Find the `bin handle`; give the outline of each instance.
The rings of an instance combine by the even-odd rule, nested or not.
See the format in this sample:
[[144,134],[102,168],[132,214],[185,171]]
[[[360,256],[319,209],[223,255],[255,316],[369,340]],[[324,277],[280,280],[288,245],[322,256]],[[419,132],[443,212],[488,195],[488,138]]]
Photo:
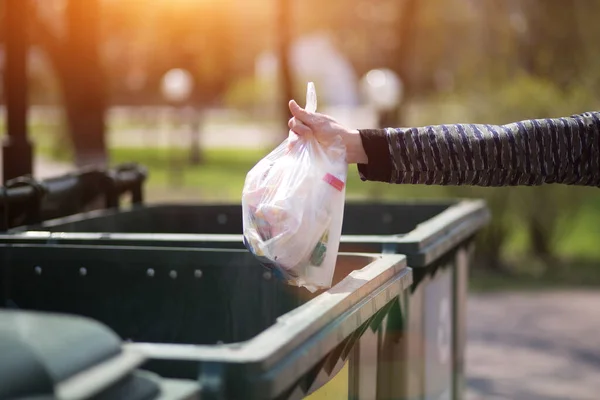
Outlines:
[[126,163],[117,166],[113,169],[106,171],[107,185],[107,189],[106,208],[120,208],[120,197],[125,193],[130,192],[132,197],[132,204],[136,205],[140,205],[144,203],[143,185],[149,175],[146,168],[136,163]]
[[25,198],[29,197],[29,201],[26,201],[27,205],[25,208],[25,223],[27,225],[41,222],[41,205],[42,199],[47,193],[46,188],[30,175],[25,175],[7,181],[4,189],[6,209],[6,222],[7,228],[11,228],[9,219],[10,213],[10,189],[15,189],[24,188],[30,192],[25,194]]

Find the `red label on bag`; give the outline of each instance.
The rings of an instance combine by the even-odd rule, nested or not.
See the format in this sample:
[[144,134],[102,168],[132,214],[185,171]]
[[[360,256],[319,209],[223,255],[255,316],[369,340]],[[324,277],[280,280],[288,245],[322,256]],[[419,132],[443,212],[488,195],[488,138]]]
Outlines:
[[323,180],[328,183],[332,186],[339,191],[342,191],[345,185],[343,181],[329,173],[324,176]]

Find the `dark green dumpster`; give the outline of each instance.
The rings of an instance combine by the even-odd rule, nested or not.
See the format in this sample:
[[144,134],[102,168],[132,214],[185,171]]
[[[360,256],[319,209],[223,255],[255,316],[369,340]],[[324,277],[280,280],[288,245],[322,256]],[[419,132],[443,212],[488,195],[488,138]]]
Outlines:
[[[396,371],[381,364],[377,350],[381,346],[390,326],[401,326],[405,319],[407,294],[412,282],[412,272],[401,255],[341,254],[338,259],[333,288],[312,294],[304,289],[291,287],[276,280],[246,250],[167,247],[25,244],[0,244],[0,273],[3,279],[1,300],[4,308],[66,313],[89,317],[104,323],[130,344],[126,348],[139,351],[152,360],[142,367],[167,378],[199,379],[202,399],[279,399],[298,398],[312,392],[329,380],[348,362],[348,398],[374,398],[376,391],[385,392],[397,377]],[[372,348],[372,364],[359,359],[365,348]]]
[[40,181],[36,180],[29,176],[24,176],[8,181],[5,186],[0,186],[0,232],[22,225],[38,224],[46,220],[59,218],[97,209],[118,209],[121,203],[121,198],[129,194],[133,205],[143,204],[143,185],[146,178],[146,169],[130,162],[130,164],[122,164],[110,169],[88,168]]
[[[391,363],[402,362],[409,381],[398,380],[393,394],[413,398],[463,398],[465,333],[465,315],[468,269],[474,235],[490,218],[484,202],[471,200],[448,200],[393,203],[346,203],[340,251],[405,254],[415,277],[409,304],[408,331],[399,330],[396,339],[387,344]],[[127,210],[94,212],[45,222],[37,226],[21,227],[0,239],[9,242],[27,241],[36,243],[71,244],[102,244],[122,246],[169,246],[242,248],[241,206],[237,205],[159,205],[155,206],[140,206]]]

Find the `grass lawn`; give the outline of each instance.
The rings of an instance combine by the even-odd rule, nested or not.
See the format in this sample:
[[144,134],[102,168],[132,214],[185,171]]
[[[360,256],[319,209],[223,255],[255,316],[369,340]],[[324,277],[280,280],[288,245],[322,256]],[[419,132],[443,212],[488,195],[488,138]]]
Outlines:
[[[239,201],[247,172],[263,157],[268,153],[271,149],[259,150],[212,149],[203,152],[205,164],[197,166],[189,165],[187,151],[179,149],[154,149],[118,148],[111,151],[112,163],[126,162],[134,160],[147,167],[150,172],[150,179],[147,185],[151,193],[155,193],[162,198],[165,191],[176,195],[177,191],[189,192],[195,189],[200,197],[189,199],[193,201],[221,200],[226,201]],[[394,199],[411,198],[440,197],[444,192],[442,188],[411,185],[394,186],[373,182],[361,182],[355,166],[351,166],[348,173],[347,197],[354,198]]]

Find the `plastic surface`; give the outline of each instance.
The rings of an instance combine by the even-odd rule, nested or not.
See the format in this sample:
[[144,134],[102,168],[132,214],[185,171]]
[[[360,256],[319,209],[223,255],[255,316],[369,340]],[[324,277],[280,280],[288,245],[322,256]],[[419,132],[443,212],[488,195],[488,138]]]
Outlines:
[[8,310],[0,310],[0,398],[40,398],[81,399],[85,398],[141,400],[155,398],[159,393],[158,384],[135,374],[135,370],[144,360],[143,355],[130,349],[122,350],[120,339],[104,325],[88,319],[69,315]]
[[0,245],[4,263],[0,263],[0,274],[5,277],[2,305],[25,310],[57,311],[91,317],[109,326],[123,339],[131,339],[124,349],[140,353],[152,361],[141,367],[167,378],[194,379],[200,382],[202,399],[221,398],[243,399],[294,398],[285,394],[296,389],[306,393],[322,384],[321,370],[329,380],[339,363],[349,359],[354,346],[368,329],[385,329],[385,317],[395,309],[391,306],[407,291],[412,281],[412,273],[402,255],[339,254],[334,279],[335,286],[328,291],[312,294],[272,278],[249,252],[242,250],[215,250],[188,248],[20,245]]
[[[22,227],[13,229],[8,235],[0,235],[0,242],[11,243],[84,244],[164,246],[243,248],[242,229],[242,209],[239,204],[199,205],[163,204],[140,207],[122,211],[104,210],[46,222],[36,227]],[[417,268],[426,267],[447,254],[465,240],[471,237],[486,224],[491,216],[483,201],[475,200],[443,200],[414,202],[405,200],[401,203],[369,202],[347,202],[344,207],[343,225],[339,251],[348,252],[388,252],[406,254],[410,267]]]
[[131,203],[135,205],[143,203],[143,184],[146,178],[146,169],[136,164],[123,164],[107,170],[102,169],[88,168],[47,179],[38,181],[28,176],[21,177],[7,182],[5,187],[0,186],[0,232],[24,225],[34,225],[49,220],[66,217],[83,212],[102,209],[118,209],[123,195],[127,193],[131,193]]
[[[266,266],[273,269],[290,284],[305,287],[311,291],[331,287],[342,227],[347,171],[346,150],[339,138],[325,147],[312,136],[297,137],[291,134],[284,142],[252,168],[247,175],[242,196],[243,230],[245,246]],[[308,83],[306,111],[316,112],[316,94],[313,83]]]
[[116,335],[104,326],[94,321],[62,315],[40,313],[20,312],[0,310],[0,335],[17,338],[29,348],[44,365],[52,379],[59,381],[69,378],[78,372],[116,355],[120,352],[120,340]]

